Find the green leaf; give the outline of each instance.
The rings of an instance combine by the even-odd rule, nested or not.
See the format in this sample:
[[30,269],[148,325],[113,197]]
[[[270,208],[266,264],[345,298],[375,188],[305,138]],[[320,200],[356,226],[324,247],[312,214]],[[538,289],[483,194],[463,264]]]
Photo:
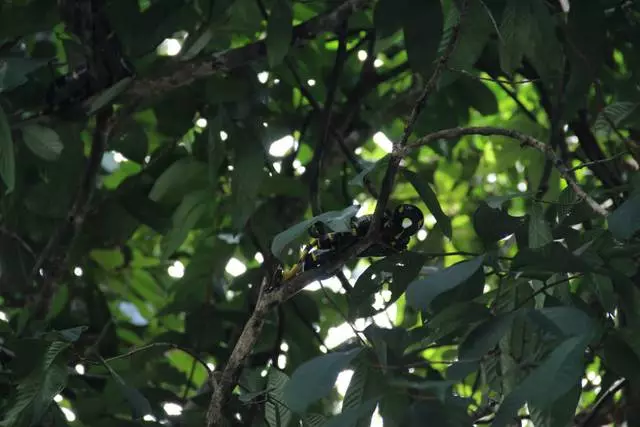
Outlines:
[[473,214],[472,219],[474,229],[476,233],[485,244],[489,245],[498,241],[516,232],[517,228],[522,224],[521,218],[514,217],[501,209],[492,208],[485,203],[481,203]]
[[402,170],[403,174],[416,190],[429,209],[436,219],[438,227],[440,228],[444,235],[451,239],[452,235],[452,231],[451,220],[443,211],[439,203],[435,193],[428,183],[424,182],[420,178],[416,173],[405,169]]
[[133,81],[133,77],[126,77],[105,90],[98,95],[98,96],[91,100],[88,109],[87,115],[92,115],[107,105],[113,102],[117,96],[124,92]]
[[283,391],[285,386],[289,380],[289,377],[284,373],[276,369],[270,369],[267,380],[268,395],[268,399],[265,405],[265,418],[269,426],[272,427],[288,426],[292,417],[292,413],[287,407],[282,404],[283,398],[284,400]]
[[153,201],[160,201],[171,193],[176,193],[180,190],[187,184],[200,175],[204,175],[206,168],[205,164],[197,161],[190,157],[186,157],[178,160],[166,169],[156,180],[148,196]]
[[293,21],[293,12],[290,0],[276,0],[269,16],[267,27],[267,36],[266,41],[268,62],[271,69],[280,64],[286,56],[289,50],[292,41]]
[[604,275],[594,273],[590,273],[585,276],[586,282],[597,297],[603,309],[607,312],[612,312],[615,310],[616,302],[616,295],[611,278]]
[[556,346],[549,356],[514,389],[502,402],[492,425],[498,427],[508,425],[520,407],[526,402],[530,403],[540,409],[549,408],[551,404],[570,390],[579,382],[584,372],[584,351],[589,340],[582,336],[576,336],[568,339]]
[[479,325],[468,334],[460,345],[459,352],[459,360],[472,360],[479,359],[485,355],[491,350],[495,348],[499,341],[507,332],[510,328],[514,320],[520,313],[512,312],[513,313],[501,314]]
[[350,224],[351,220],[359,210],[358,206],[352,205],[341,211],[333,211],[327,212],[297,224],[280,233],[274,237],[271,247],[271,251],[276,257],[280,257],[288,244],[292,242],[308,230],[309,227],[318,222],[322,222],[331,228],[334,232],[345,232],[350,230]]
[[615,102],[608,105],[600,111],[593,126],[593,131],[597,136],[604,137],[608,137],[610,133],[614,131],[612,125],[616,127],[636,110],[639,104],[632,102]]
[[405,350],[405,354],[428,346],[436,342],[450,334],[456,333],[462,336],[471,328],[481,322],[488,320],[490,317],[490,312],[484,305],[473,301],[466,301],[452,304],[446,307],[430,318],[426,324],[419,328],[414,329],[411,331],[421,339],[412,344]]
[[626,240],[632,237],[640,228],[640,191],[636,191],[614,211],[608,216],[607,221],[609,230],[616,239],[622,240]]
[[552,427],[563,427],[572,425],[580,397],[582,388],[578,383],[562,396],[550,406],[544,409],[541,409],[534,405],[527,405],[530,413],[532,421],[535,426]]
[[61,353],[70,346],[64,342],[56,341],[50,344],[43,356],[40,366],[17,385],[16,396],[12,406],[8,408],[0,425],[11,427],[19,425],[37,425],[53,402],[53,398],[62,391],[67,383],[67,370],[66,361]]
[[[482,53],[494,29],[494,25],[492,23],[493,17],[480,0],[470,0],[468,3],[468,9],[465,16],[464,25],[461,26],[457,44],[455,49],[451,55],[448,64],[453,69],[470,71]],[[455,20],[450,21],[451,25],[456,25],[459,13],[456,9]],[[441,42],[440,50],[447,48],[443,44],[445,40]]]
[[553,239],[550,228],[545,219],[542,205],[539,203],[534,203],[531,209],[531,212],[529,220],[529,247],[533,249],[538,249],[550,243]]
[[0,105],[0,176],[5,184],[6,188],[6,193],[10,193],[13,191],[15,184],[15,162],[13,140],[11,131],[6,114]]
[[87,326],[80,326],[61,330],[55,330],[47,333],[46,338],[53,341],[72,343],[76,342],[79,338],[88,328]]
[[[383,377],[379,370],[370,366],[369,362],[365,358],[361,358],[356,362],[353,374],[342,403],[342,413],[344,414],[348,410],[358,408],[362,409],[362,406],[367,404],[370,399],[375,401],[377,397],[385,392],[384,386],[385,382]],[[359,420],[349,423],[345,422],[344,427],[369,427],[371,415],[375,408],[375,404],[370,413],[363,412]]]
[[309,405],[327,395],[333,387],[339,373],[346,369],[354,358],[360,353],[361,349],[357,348],[346,352],[332,353],[320,356],[306,362],[296,369],[292,375],[290,380],[286,385],[283,392],[284,403],[293,411],[297,413],[301,413],[305,412]]
[[210,195],[208,191],[197,191],[190,194],[186,195],[174,214],[172,221],[172,227],[162,243],[162,248],[161,259],[165,260],[177,250],[187,237],[189,233],[206,212],[207,207],[206,203]]
[[559,306],[555,307],[548,307],[537,310],[530,310],[529,315],[532,319],[536,320],[542,317],[554,324],[557,332],[563,336],[575,336],[579,335],[586,336],[593,334],[598,330],[598,327],[586,313],[578,308],[567,306]]
[[65,307],[69,300],[69,289],[67,284],[63,284],[57,288],[55,292],[48,311],[45,320],[48,321],[55,318]]
[[440,0],[410,0],[405,8],[400,4],[397,5],[403,15],[402,21],[403,25],[405,45],[410,64],[414,70],[422,74],[425,78],[429,78],[434,68],[438,50],[443,31],[444,21],[442,8]]
[[388,288],[391,292],[391,297],[386,306],[393,304],[405,291],[410,282],[418,275],[426,259],[424,255],[419,253],[407,251],[400,254],[387,257],[372,264],[359,276],[349,296],[349,318],[366,317],[376,314],[376,310],[372,307],[373,295],[381,289],[384,284],[388,284]]
[[500,32],[503,38],[500,44],[500,62],[502,70],[508,74],[512,74],[516,68],[520,66],[524,53],[527,48],[531,38],[532,22],[532,11],[528,0],[508,0],[502,15],[502,19],[500,27]]
[[484,260],[484,256],[480,256],[468,261],[461,262],[445,269],[428,276],[424,279],[414,281],[409,285],[406,293],[407,303],[411,306],[418,309],[426,311],[435,297],[458,286],[474,275],[482,267]]
[[56,160],[60,155],[64,147],[59,136],[54,130],[38,125],[28,125],[21,129],[23,137],[25,143],[33,153],[45,160],[50,161]]
[[129,404],[131,409],[132,417],[137,420],[142,419],[145,415],[153,413],[148,400],[136,389],[128,385],[125,381],[104,359],[102,362],[107,369],[114,380],[118,388]]
[[376,2],[374,13],[374,23],[376,31],[376,35],[380,38],[385,38],[390,36],[401,29],[403,21],[403,7],[409,7],[409,3],[405,0],[380,0]]
[[11,57],[0,59],[0,93],[7,91],[22,85],[28,81],[27,75],[36,70],[48,64],[48,60],[43,59]]
[[264,160],[264,153],[262,145],[257,142],[257,136],[252,132],[248,132],[247,137],[254,138],[254,143],[248,143],[240,144],[235,147],[235,153],[236,157],[231,183],[233,221],[234,226],[238,229],[243,228],[251,214],[254,212],[257,206],[256,201],[264,176],[263,168]]
[[355,186],[364,187],[364,179],[373,172],[385,170],[388,164],[390,157],[389,153],[382,158],[374,162],[367,162],[360,172],[349,181],[349,185]]
[[354,425],[359,420],[368,416],[370,420],[371,415],[375,409],[377,403],[377,399],[370,399],[363,403],[356,406],[345,409],[340,414],[329,419],[322,427],[346,427]]

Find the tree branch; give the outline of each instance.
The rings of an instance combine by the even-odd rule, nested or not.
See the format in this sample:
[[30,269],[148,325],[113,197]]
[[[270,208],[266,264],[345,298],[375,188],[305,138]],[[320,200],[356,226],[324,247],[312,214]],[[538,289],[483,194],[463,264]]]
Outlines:
[[467,10],[468,0],[464,0],[461,7],[458,23],[453,28],[450,40],[443,54],[438,58],[436,66],[422,93],[416,103],[406,124],[402,138],[398,144],[394,144],[388,166],[384,176],[376,207],[370,228],[368,234],[376,233],[380,226],[385,209],[391,193],[393,189],[396,175],[399,169],[400,163],[404,155],[403,150],[414,128],[418,117],[432,92],[435,88],[443,71],[446,69],[448,60],[455,49],[459,37],[461,25]]
[[402,155],[405,155],[412,150],[421,146],[427,145],[433,141],[440,139],[454,139],[469,135],[485,135],[483,136],[498,135],[505,136],[520,141],[521,145],[533,148],[543,153],[558,170],[562,177],[577,195],[588,203],[593,212],[604,217],[608,216],[608,211],[601,206],[579,186],[575,180],[573,179],[569,170],[558,157],[550,146],[528,135],[512,130],[493,127],[470,127],[468,128],[454,128],[437,131],[425,136],[414,142],[402,150]]
[[[157,96],[190,84],[196,80],[220,73],[228,72],[239,67],[264,58],[266,54],[266,42],[262,40],[235,49],[231,49],[216,53],[207,58],[199,58],[179,64],[162,76],[143,79],[134,81],[128,90],[128,94],[133,97],[146,99]],[[298,47],[325,31],[333,29],[345,19],[348,15],[369,5],[373,0],[346,0],[333,10],[317,16],[295,27],[293,31],[292,46]]]
[[[454,28],[451,40],[444,53],[439,59],[433,73],[413,110],[400,143],[395,146],[385,177],[372,223],[366,236],[343,252],[342,256],[319,268],[304,272],[275,288],[274,277],[263,280],[257,304],[238,339],[219,380],[212,384],[214,389],[207,412],[207,427],[222,426],[224,422],[223,409],[238,381],[243,363],[250,354],[256,343],[268,312],[274,307],[289,299],[310,283],[337,272],[344,264],[361,253],[378,239],[378,230],[384,210],[394,184],[394,180],[404,153],[404,147],[414,127],[416,120],[429,96],[434,89],[445,66],[456,45],[460,29],[460,22]],[[466,10],[467,0],[465,0],[460,15],[461,22]]]

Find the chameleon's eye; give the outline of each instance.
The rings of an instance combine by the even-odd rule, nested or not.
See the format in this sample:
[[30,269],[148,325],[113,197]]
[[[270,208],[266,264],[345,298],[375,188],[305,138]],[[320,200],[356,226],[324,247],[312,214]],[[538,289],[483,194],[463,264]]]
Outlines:
[[406,229],[412,226],[413,225],[413,221],[409,218],[405,218],[402,220],[402,224],[401,224],[403,229]]

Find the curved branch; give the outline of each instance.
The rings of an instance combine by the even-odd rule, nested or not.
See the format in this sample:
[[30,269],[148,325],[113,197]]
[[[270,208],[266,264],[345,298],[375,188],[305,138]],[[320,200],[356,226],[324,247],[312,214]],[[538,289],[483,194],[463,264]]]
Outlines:
[[598,203],[581,188],[573,178],[570,171],[558,157],[550,146],[528,135],[513,130],[493,127],[470,127],[466,128],[456,128],[446,129],[434,132],[421,138],[404,148],[403,155],[407,154],[412,150],[418,147],[426,145],[439,139],[454,139],[469,135],[482,135],[486,136],[497,135],[508,137],[519,141],[523,147],[531,147],[543,153],[558,170],[562,177],[572,189],[579,197],[587,202],[592,211],[604,217],[608,216],[608,211]]

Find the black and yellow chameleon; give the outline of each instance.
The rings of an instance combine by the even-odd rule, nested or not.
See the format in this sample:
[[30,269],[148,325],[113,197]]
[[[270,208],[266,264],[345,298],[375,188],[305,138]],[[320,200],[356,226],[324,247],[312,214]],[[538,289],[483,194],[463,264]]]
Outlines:
[[[312,227],[309,231],[310,236],[315,239],[309,245],[305,247],[299,260],[294,266],[285,270],[279,269],[277,273],[279,281],[286,281],[304,271],[321,267],[325,264],[334,260],[338,257],[348,248],[364,237],[367,233],[373,217],[371,214],[357,218],[353,218],[350,232],[339,232],[321,233],[318,227]],[[385,211],[381,228],[381,237],[379,242],[369,247],[358,256],[362,257],[378,257],[385,256],[405,250],[411,237],[422,227],[424,218],[421,210],[412,204],[400,204],[393,212]]]

